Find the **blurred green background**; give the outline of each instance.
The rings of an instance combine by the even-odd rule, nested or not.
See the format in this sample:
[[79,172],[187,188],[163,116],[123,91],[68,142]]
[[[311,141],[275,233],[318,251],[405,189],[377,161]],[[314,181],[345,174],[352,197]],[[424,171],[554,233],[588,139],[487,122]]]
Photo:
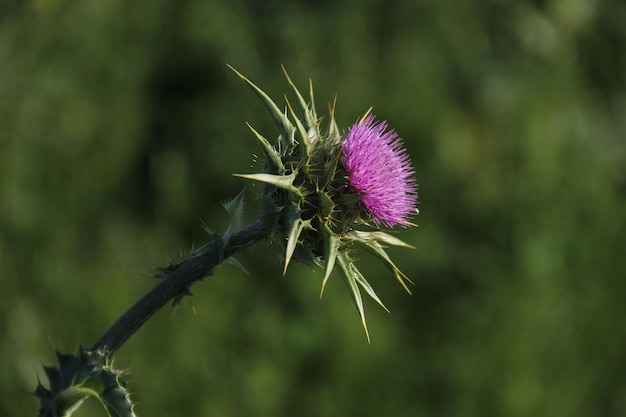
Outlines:
[[[255,153],[261,153],[244,121],[271,137],[277,133],[259,100],[225,66],[231,63],[279,101],[288,90],[279,65],[284,64],[299,87],[313,79],[320,114],[337,93],[337,121],[344,130],[370,107],[405,139],[420,183],[420,225],[399,235],[418,250],[390,249],[393,258],[415,283],[412,296],[406,295],[384,266],[364,255],[359,264],[392,312],[388,314],[369,301],[365,307],[373,343],[368,344],[341,279],[334,275],[321,302],[318,297],[322,273],[295,265],[282,277],[278,248],[259,243],[239,256],[250,276],[227,264],[194,288],[193,310],[185,301],[174,315],[169,307],[162,310],[117,353],[116,365],[132,372],[127,376],[139,416],[625,416],[626,410],[626,3],[619,1],[558,0],[526,2],[486,1],[296,1],[210,0],[200,1],[2,0],[0,12],[0,416],[36,416],[38,403],[27,391],[34,389],[43,364],[54,364],[53,346],[64,351],[91,344],[120,314],[156,282],[146,274],[208,238],[201,228],[202,220],[219,232],[228,221],[220,203],[251,184],[230,174],[251,172]],[[105,416],[93,400],[78,411],[77,416]],[[247,222],[255,218],[254,192],[248,192]]]

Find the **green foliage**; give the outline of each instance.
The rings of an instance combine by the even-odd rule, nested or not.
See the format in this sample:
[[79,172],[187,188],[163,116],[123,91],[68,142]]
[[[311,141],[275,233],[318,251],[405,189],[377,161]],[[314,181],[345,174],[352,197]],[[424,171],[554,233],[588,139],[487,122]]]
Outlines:
[[44,367],[48,381],[49,389],[39,383],[34,393],[41,402],[39,417],[69,417],[87,397],[95,397],[105,409],[109,417],[134,417],[133,406],[123,382],[120,379],[121,372],[113,369],[107,359],[97,352],[86,351],[81,348],[78,354],[64,354],[57,352],[59,367]]
[[[322,302],[315,296],[325,276],[292,265],[283,279],[275,248],[254,247],[237,257],[251,276],[225,264],[194,290],[195,316],[183,303],[172,320],[168,308],[153,319],[116,356],[118,367],[130,368],[137,415],[372,416],[623,416],[626,412],[625,316],[626,224],[624,124],[626,41],[623,2],[549,1],[545,2],[373,1],[318,2],[196,1],[8,1],[0,2],[0,272],[3,297],[0,308],[0,416],[34,416],[39,404],[28,392],[36,386],[42,363],[53,363],[49,339],[64,350],[95,340],[128,306],[155,284],[154,280],[137,276],[207,238],[198,218],[222,232],[229,221],[220,204],[248,184],[231,173],[259,171],[250,154],[264,152],[244,125],[244,119],[273,141],[278,129],[224,64],[231,63],[277,98],[286,90],[279,66],[283,63],[300,87],[313,78],[319,110],[338,93],[337,131],[341,132],[371,105],[402,136],[415,165],[420,189],[419,227],[398,236],[416,251],[388,249],[395,264],[415,283],[410,296],[387,280],[389,270],[370,256],[361,256],[359,266],[391,311],[367,310],[372,345],[365,344],[340,280],[327,282]],[[74,415],[89,416],[102,412],[88,400]],[[254,209],[251,198],[244,218],[250,220]]]

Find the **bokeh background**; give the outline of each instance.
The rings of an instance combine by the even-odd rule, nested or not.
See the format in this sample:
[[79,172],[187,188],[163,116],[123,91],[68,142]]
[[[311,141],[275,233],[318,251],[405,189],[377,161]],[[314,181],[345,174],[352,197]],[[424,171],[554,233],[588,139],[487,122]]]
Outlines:
[[[65,352],[92,343],[120,314],[156,282],[145,275],[207,239],[202,223],[223,231],[228,219],[220,204],[251,184],[230,174],[251,172],[258,148],[244,121],[272,138],[277,132],[259,101],[225,65],[232,64],[278,100],[289,90],[279,65],[283,64],[302,89],[313,79],[320,114],[337,95],[337,121],[344,130],[371,106],[404,137],[420,183],[419,226],[398,235],[418,249],[390,249],[393,258],[415,283],[412,296],[406,295],[384,266],[364,255],[359,264],[392,312],[388,314],[367,300],[366,309],[372,342],[368,344],[342,281],[334,275],[321,301],[318,296],[322,273],[294,265],[283,278],[278,248],[259,243],[239,256],[250,276],[227,264],[194,288],[193,308],[185,301],[175,313],[166,306],[117,353],[116,366],[132,371],[127,376],[139,416],[625,416],[626,410],[626,3],[615,0],[487,1],[321,0],[277,1],[227,0],[132,1],[2,0],[0,8],[0,416],[35,416],[38,402],[30,395],[44,364],[54,364],[53,346]],[[75,416],[105,416],[95,401],[89,401]],[[248,190],[247,222],[255,219],[255,193]]]

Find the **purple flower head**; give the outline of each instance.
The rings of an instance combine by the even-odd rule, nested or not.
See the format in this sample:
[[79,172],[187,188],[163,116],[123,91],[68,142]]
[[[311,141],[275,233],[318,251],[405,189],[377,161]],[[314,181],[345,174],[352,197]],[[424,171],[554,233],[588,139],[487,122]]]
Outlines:
[[393,129],[387,130],[387,121],[375,122],[375,116],[371,114],[358,121],[349,129],[345,139],[342,143],[343,155],[343,165],[348,173],[348,182],[361,196],[360,202],[369,214],[376,226],[383,224],[389,227],[399,225],[405,227],[410,226],[409,217],[417,212],[416,208],[417,200],[417,186],[410,160],[401,140]]

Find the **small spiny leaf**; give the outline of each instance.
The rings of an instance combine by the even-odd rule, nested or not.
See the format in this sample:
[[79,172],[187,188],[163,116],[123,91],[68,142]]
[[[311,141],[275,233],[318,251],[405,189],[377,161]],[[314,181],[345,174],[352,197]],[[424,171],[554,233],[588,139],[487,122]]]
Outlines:
[[296,115],[288,100],[286,98],[287,105],[290,112],[295,121],[299,135],[300,135],[299,145],[301,154],[301,161],[300,163],[305,174],[308,174],[309,163],[310,159],[309,142],[308,132]]
[[[316,122],[314,126],[317,128],[317,122],[318,118],[316,112],[315,102],[314,101],[313,84],[311,79],[309,79],[309,86],[310,106],[310,114],[312,119]],[[319,137],[319,134],[316,136]]]
[[244,191],[242,190],[238,195],[223,204],[224,209],[226,210],[229,215],[230,219],[230,223],[226,231],[222,237],[223,241],[226,246],[229,240],[231,235],[240,231],[242,227],[242,221],[244,210],[245,201],[244,200]]
[[302,199],[302,194],[299,189],[294,186],[293,183],[297,173],[295,171],[289,175],[276,175],[263,173],[251,174],[232,174],[235,176],[253,180],[266,183],[282,189],[288,192],[294,197],[298,199]]
[[268,95],[248,79],[231,66],[227,64],[228,67],[238,76],[254,91],[264,104],[272,117],[280,133],[280,142],[282,145],[280,151],[282,155],[289,155],[294,147],[294,140],[295,128],[291,123],[286,115],[282,112]]
[[336,105],[337,98],[336,96],[333,102],[329,109],[330,119],[328,127],[327,135],[327,141],[334,143],[334,142],[338,143],[341,136],[341,134],[338,127],[334,116]]
[[322,223],[321,229],[324,236],[324,244],[325,270],[322,284],[320,294],[320,298],[322,298],[324,291],[326,285],[331,273],[332,273],[337,256],[340,244],[340,238],[332,232],[326,224]]
[[351,267],[352,262],[345,252],[340,251],[337,257],[337,261],[340,267],[341,274],[344,279],[344,281],[348,287],[351,297],[359,314],[369,344],[370,342],[370,338],[365,318],[363,302],[353,269]]
[[382,308],[389,312],[387,308],[382,302],[368,282],[356,267],[354,264],[349,264],[354,273],[354,275],[358,284],[361,285],[372,299],[376,301]]
[[[309,110],[309,106],[289,76],[284,66],[282,66],[283,71],[287,80],[293,91],[293,92],[297,99],[299,110],[304,119],[305,125],[305,132],[316,126],[317,122],[316,116],[313,111]],[[298,116],[294,114],[294,118],[298,119]],[[311,100],[312,98],[312,88],[311,90]],[[314,110],[313,106],[310,107]],[[307,135],[307,141],[308,139],[308,133]]]
[[298,239],[304,228],[310,228],[310,220],[304,220],[300,218],[299,212],[296,212],[292,217],[291,221],[289,234],[286,248],[285,259],[285,263],[283,273],[285,276],[287,268],[296,248],[298,241]]
[[285,168],[279,154],[273,146],[269,142],[269,141],[258,132],[249,124],[247,124],[250,130],[251,130],[262,147],[266,157],[272,168],[270,173],[281,175],[285,174]]
[[78,354],[64,354],[57,352],[59,363],[59,368],[44,367],[50,389],[46,389],[40,382],[34,393],[40,400],[39,417],[57,417],[70,416],[81,404],[88,397],[95,397],[103,406],[109,416],[124,417],[135,417],[133,410],[133,405],[125,388],[125,384],[120,380],[121,372],[113,369],[110,362],[100,353],[91,351],[86,351],[81,347]]
[[411,249],[415,249],[415,247],[393,236],[388,233],[381,231],[364,231],[354,230],[350,232],[350,236],[364,243],[374,241],[378,241],[395,246],[403,247]]
[[357,240],[357,243],[359,243],[368,250],[380,259],[381,259],[386,266],[394,273],[395,277],[409,295],[411,292],[406,283],[407,282],[413,284],[413,283],[394,263],[385,251],[383,247],[376,241],[371,241],[367,242]]

